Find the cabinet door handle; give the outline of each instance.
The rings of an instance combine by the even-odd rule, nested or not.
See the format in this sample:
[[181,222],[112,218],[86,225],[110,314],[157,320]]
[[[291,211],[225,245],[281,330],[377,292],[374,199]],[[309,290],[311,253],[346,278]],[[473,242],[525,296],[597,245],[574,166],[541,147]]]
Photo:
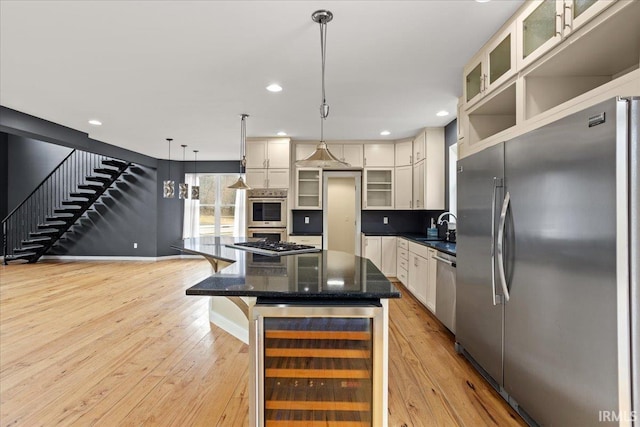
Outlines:
[[412,201],[409,201],[409,205],[411,209],[412,207]]
[[410,155],[409,158],[409,164],[412,164],[413,163],[413,159],[412,157],[414,156]]
[[[558,36],[562,35],[561,34],[562,24],[563,18],[563,14],[556,14],[556,31],[555,35]],[[560,26],[557,25],[558,19],[559,17],[560,21]]]
[[367,162],[367,160],[365,156],[363,159],[363,165],[366,166]]

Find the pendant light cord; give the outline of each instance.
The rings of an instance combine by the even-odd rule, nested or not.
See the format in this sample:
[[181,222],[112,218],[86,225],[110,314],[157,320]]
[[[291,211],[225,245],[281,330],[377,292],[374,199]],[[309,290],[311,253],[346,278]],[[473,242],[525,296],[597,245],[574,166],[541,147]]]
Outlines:
[[322,87],[322,102],[320,107],[321,125],[321,142],[325,141],[324,140],[324,128],[323,130],[324,121],[327,117],[329,113],[329,107],[326,102],[325,85],[325,74],[326,50],[327,24],[325,20],[321,20],[319,24],[320,26],[321,63]]

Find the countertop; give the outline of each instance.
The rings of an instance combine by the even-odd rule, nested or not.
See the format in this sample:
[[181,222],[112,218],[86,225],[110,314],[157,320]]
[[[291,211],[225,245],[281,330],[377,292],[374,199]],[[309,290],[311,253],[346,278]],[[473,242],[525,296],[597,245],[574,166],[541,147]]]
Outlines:
[[437,250],[456,257],[456,243],[447,241],[433,237],[428,236],[425,234],[400,232],[394,233],[364,232],[362,233],[368,236],[390,236],[401,237],[418,244],[433,248]]
[[292,299],[328,299],[355,300],[399,298],[401,295],[397,288],[368,259],[338,251],[326,251],[284,256],[264,256],[228,247],[224,244],[248,240],[241,237],[210,237],[185,239],[171,246],[181,251],[227,262],[231,264],[187,290],[187,295],[234,296]]

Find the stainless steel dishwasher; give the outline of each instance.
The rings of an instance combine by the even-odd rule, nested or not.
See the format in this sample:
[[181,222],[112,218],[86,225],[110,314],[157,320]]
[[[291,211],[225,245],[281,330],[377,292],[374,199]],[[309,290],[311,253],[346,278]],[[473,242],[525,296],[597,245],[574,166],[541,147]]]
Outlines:
[[455,334],[456,308],[456,257],[438,251],[433,257],[437,262],[436,285],[436,308],[435,312],[436,316],[451,332]]

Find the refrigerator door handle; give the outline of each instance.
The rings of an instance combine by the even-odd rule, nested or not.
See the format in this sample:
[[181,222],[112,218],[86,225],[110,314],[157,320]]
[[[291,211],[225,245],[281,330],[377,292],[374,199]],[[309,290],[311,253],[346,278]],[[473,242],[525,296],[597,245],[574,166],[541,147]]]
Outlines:
[[507,192],[504,199],[501,212],[500,219],[500,223],[498,232],[497,245],[497,253],[498,265],[500,280],[503,291],[505,302],[509,301],[510,297],[506,281],[504,265],[504,259],[503,246],[504,234],[506,222],[506,216],[508,208],[510,201],[510,194],[511,193]]
[[498,305],[501,301],[500,295],[496,294],[495,259],[496,246],[495,225],[496,208],[497,190],[498,188],[503,186],[502,179],[495,177],[493,179],[493,194],[492,198],[491,221],[491,273],[492,295],[492,302],[494,306]]

